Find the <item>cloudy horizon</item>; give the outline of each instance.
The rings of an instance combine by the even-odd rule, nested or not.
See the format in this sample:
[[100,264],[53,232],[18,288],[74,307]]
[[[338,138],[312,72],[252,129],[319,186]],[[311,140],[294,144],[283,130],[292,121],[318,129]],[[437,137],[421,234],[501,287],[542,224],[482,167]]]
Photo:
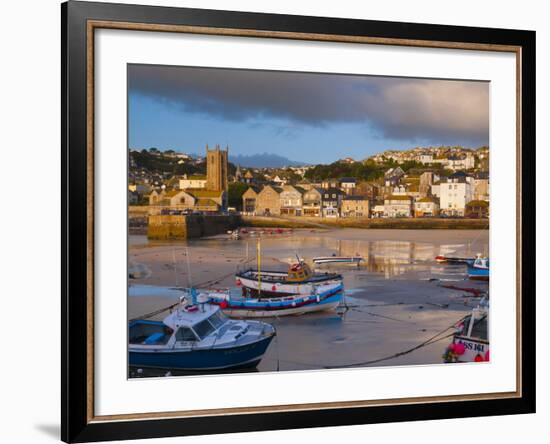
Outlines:
[[347,156],[361,159],[387,149],[404,149],[426,145],[460,145],[473,148],[489,144],[489,82],[444,80],[313,73],[143,65],[128,65],[129,146],[133,148],[157,148],[200,153],[205,145],[229,145],[233,155],[248,155],[267,152],[280,155],[294,161],[312,163],[330,162]]

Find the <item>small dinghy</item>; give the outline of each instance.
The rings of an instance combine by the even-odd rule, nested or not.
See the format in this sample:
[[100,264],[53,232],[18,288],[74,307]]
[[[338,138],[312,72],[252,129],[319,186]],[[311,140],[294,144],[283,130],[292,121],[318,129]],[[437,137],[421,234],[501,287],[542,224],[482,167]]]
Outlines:
[[295,315],[300,315],[305,313],[330,310],[334,309],[341,303],[344,293],[344,288],[341,282],[331,284],[321,284],[313,287],[313,291],[308,294],[298,294],[287,296],[271,298],[238,296],[233,296],[228,293],[222,292],[214,292],[209,294],[209,302],[218,305],[228,316],[241,318],[244,317],[269,317]]
[[489,258],[478,256],[472,264],[468,264],[468,268],[467,272],[468,274],[468,278],[474,280],[484,280],[488,281],[490,273],[489,270]]
[[334,256],[316,257],[312,259],[313,263],[319,265],[323,264],[340,263],[344,263],[354,264],[358,266],[364,259],[360,256],[340,256],[332,255]]
[[459,362],[484,362],[490,360],[489,348],[488,331],[489,308],[487,303],[483,301],[480,306],[472,310],[472,313],[465,318],[455,326],[455,333],[452,341],[446,349],[443,358],[446,363]]
[[202,294],[198,296],[196,290],[192,289],[187,294],[180,298],[180,302],[175,310],[162,321],[134,320],[129,322],[129,366],[197,371],[245,368],[252,368],[257,366],[276,333],[272,325],[258,321],[230,320],[222,313],[218,305],[208,303],[206,297]]
[[472,264],[476,260],[471,258],[454,257],[439,255],[435,257],[436,262],[440,263],[453,264]]

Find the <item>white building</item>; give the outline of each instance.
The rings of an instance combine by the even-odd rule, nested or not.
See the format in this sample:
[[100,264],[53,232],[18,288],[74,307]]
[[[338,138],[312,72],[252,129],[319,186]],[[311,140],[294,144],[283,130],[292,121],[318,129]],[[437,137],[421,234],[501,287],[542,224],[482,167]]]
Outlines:
[[423,153],[424,154],[420,154],[416,157],[416,161],[421,163],[424,164],[431,164],[433,161],[433,154],[429,154]]
[[384,201],[384,215],[391,218],[400,217],[412,217],[412,198],[408,196],[392,195],[387,197]]
[[206,183],[207,181],[206,176],[202,175],[193,175],[188,177],[185,174],[181,180],[180,178],[179,185],[179,190],[194,189],[202,189],[206,187]]
[[470,153],[460,156],[451,156],[447,158],[448,162],[445,167],[454,171],[462,170],[466,170],[474,168],[475,164],[475,157]]
[[440,209],[441,213],[451,216],[464,216],[466,204],[472,200],[474,188],[472,178],[460,173],[456,173],[448,177],[447,182],[440,183]]

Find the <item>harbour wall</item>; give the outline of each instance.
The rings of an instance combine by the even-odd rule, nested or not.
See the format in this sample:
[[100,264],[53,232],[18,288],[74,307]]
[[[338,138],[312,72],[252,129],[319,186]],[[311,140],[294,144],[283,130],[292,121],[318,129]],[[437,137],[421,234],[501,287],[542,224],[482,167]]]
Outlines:
[[365,217],[331,218],[309,217],[300,216],[296,217],[288,216],[243,216],[241,216],[243,226],[262,227],[303,228],[352,228],[375,229],[489,229],[489,219],[470,219],[460,218],[455,219],[445,218],[369,218]]
[[162,240],[171,239],[182,239],[197,238],[224,233],[237,227],[241,224],[240,216],[235,215],[148,215],[147,232],[147,237],[150,239]]

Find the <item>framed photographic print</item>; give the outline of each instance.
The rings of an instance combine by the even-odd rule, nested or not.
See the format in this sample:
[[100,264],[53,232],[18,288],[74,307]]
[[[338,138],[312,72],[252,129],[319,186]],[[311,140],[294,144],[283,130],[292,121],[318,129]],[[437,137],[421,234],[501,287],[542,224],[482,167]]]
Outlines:
[[63,188],[62,341],[62,440],[80,442],[526,413],[535,412],[535,32],[525,31],[68,1],[62,5],[62,184]]

